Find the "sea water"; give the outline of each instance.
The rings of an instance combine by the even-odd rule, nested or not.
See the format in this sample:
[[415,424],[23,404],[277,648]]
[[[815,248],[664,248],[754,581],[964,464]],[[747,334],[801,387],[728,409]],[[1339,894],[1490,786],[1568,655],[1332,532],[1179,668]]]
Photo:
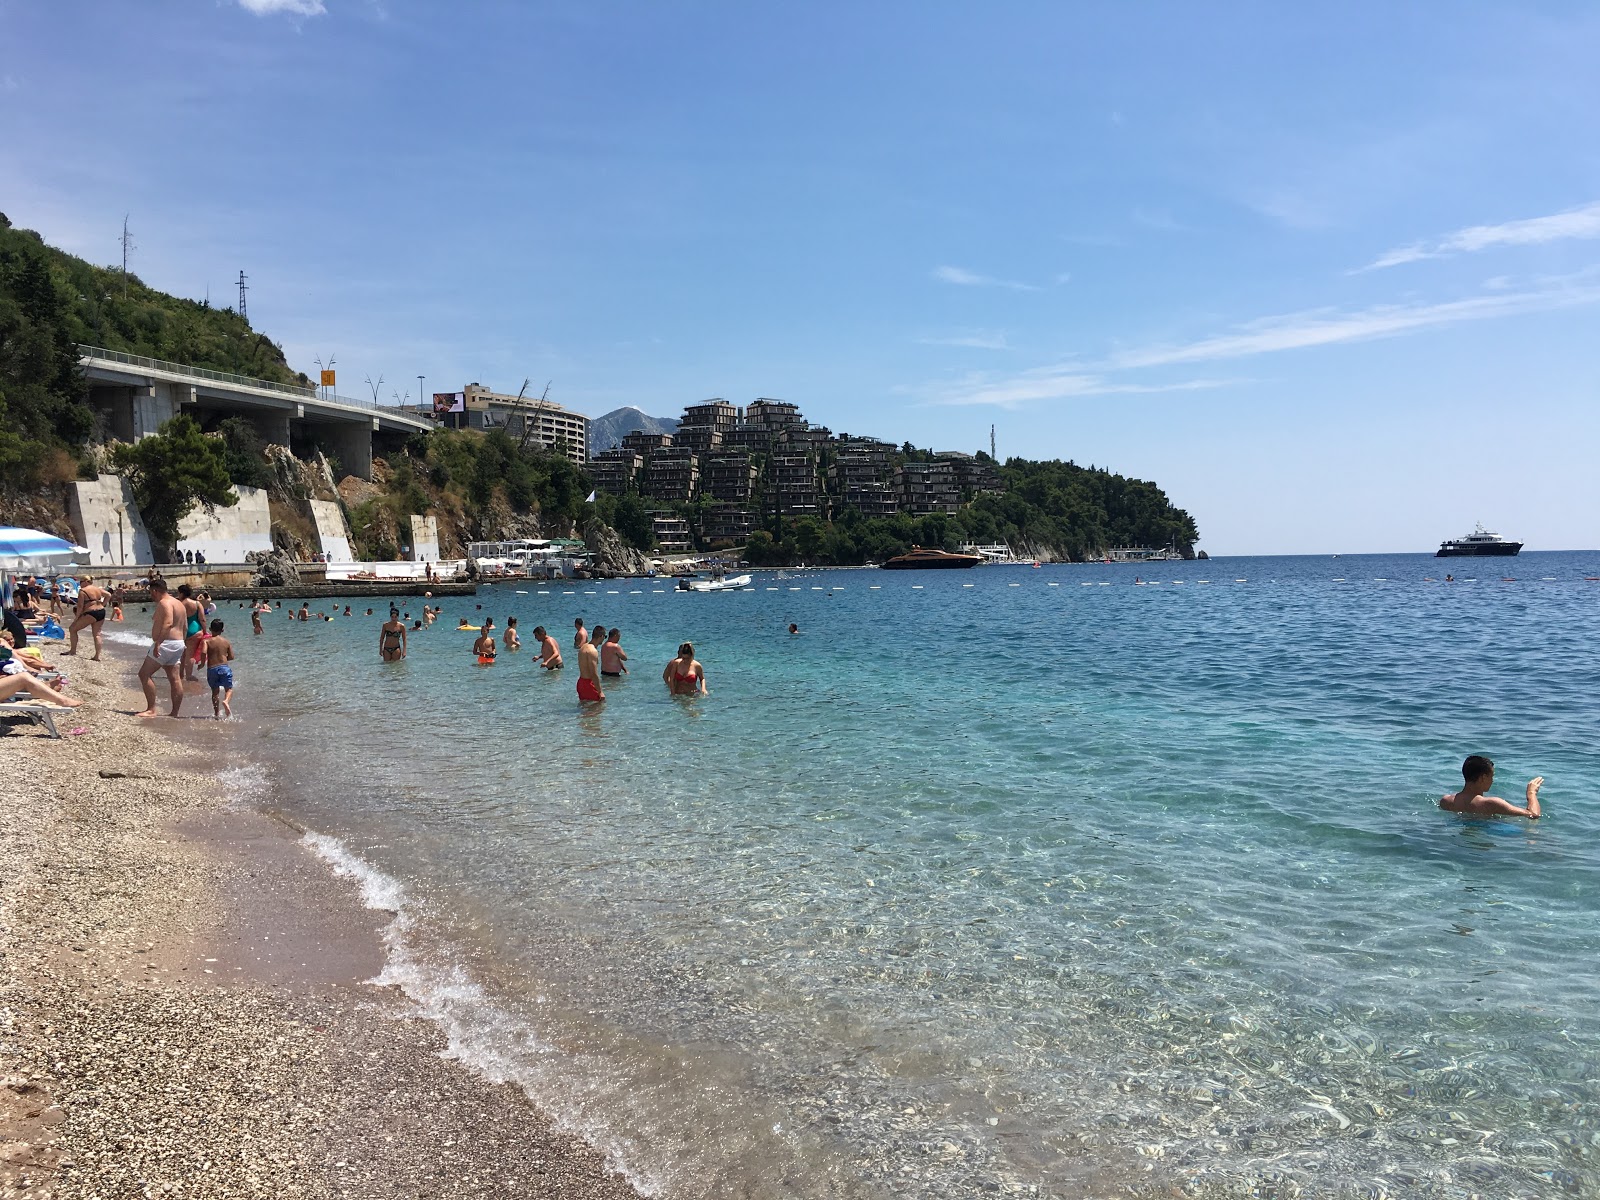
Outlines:
[[[199,732],[267,767],[256,801],[291,814],[330,863],[361,878],[369,903],[396,913],[383,981],[403,987],[470,1069],[519,1084],[650,1192],[673,1197],[1257,1195],[1499,1197],[1600,1196],[1600,889],[1600,663],[1600,554],[1524,554],[1512,560],[1353,556],[924,572],[757,572],[749,591],[688,595],[661,581],[506,583],[453,599],[400,663],[379,662],[377,631],[388,601],[353,600],[354,617],[300,624],[275,611],[255,638],[242,611],[223,608],[238,650],[236,707],[261,733],[254,744],[227,726]],[[1465,819],[1436,809],[1469,752],[1497,760],[1496,793],[1520,803],[1529,776],[1546,776],[1544,821]],[[622,628],[631,670],[599,708],[577,705],[573,618]],[[529,648],[477,667],[459,617],[549,626],[568,659],[563,672],[539,671]],[[706,666],[709,697],[669,697],[660,670],[685,639]]]

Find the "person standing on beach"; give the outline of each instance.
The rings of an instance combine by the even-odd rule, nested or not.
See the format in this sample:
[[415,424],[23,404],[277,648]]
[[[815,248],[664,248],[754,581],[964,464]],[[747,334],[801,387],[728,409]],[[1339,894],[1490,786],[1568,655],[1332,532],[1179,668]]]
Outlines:
[[535,642],[540,646],[540,657],[537,664],[547,670],[554,670],[562,668],[563,664],[559,647],[543,626],[537,626],[534,631]]
[[678,656],[669,662],[664,669],[662,677],[672,695],[708,695],[703,666],[695,659],[694,646],[686,641],[679,648]]
[[230,641],[222,636],[225,624],[220,618],[212,620],[209,627],[210,635],[205,643],[206,665],[206,682],[211,689],[214,714],[214,719],[220,719],[224,713],[231,718],[231,696],[234,686],[232,666],[233,652]]
[[609,632],[606,640],[599,648],[602,676],[619,677],[627,672],[626,661],[628,657],[620,645],[620,628],[612,628]]
[[203,614],[202,606],[194,597],[190,585],[186,583],[178,585],[177,598],[184,611],[183,635],[185,642],[185,652],[180,663],[180,678],[185,681],[194,678],[193,664],[197,661],[196,654],[204,635]]
[[1525,787],[1525,807],[1519,807],[1506,800],[1484,794],[1493,783],[1494,763],[1486,757],[1473,754],[1465,760],[1462,767],[1465,786],[1461,791],[1440,797],[1439,807],[1447,811],[1475,815],[1506,815],[1521,816],[1536,820],[1542,815],[1537,793],[1544,783],[1543,776],[1535,776]]
[[150,649],[141,665],[138,675],[146,706],[137,716],[144,718],[158,717],[154,676],[159,669],[165,673],[169,686],[171,707],[170,716],[177,717],[183,700],[183,685],[179,675],[180,665],[185,655],[187,614],[183,603],[169,592],[165,580],[157,578],[150,580],[149,589],[154,608]]
[[582,618],[578,618],[574,620],[575,631],[573,644],[575,650],[580,649],[590,640],[584,626],[584,622]]
[[579,673],[576,688],[580,704],[596,703],[603,702],[605,698],[600,682],[600,655],[596,645],[587,641],[578,651]]
[[389,619],[380,627],[380,659],[385,662],[397,661],[406,657],[408,647],[406,626],[399,620],[399,609],[391,607]]
[[69,647],[64,653],[68,655],[76,655],[79,631],[86,626],[91,628],[95,649],[91,661],[99,661],[102,653],[102,627],[106,618],[107,594],[104,589],[94,584],[92,576],[86,576],[81,583],[75,609],[76,616],[69,629],[70,640]]

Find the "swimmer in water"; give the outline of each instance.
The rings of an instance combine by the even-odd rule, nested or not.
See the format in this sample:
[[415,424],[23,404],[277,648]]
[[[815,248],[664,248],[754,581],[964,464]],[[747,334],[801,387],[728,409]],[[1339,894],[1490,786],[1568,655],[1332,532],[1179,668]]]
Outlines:
[[479,665],[491,665],[495,660],[497,651],[495,639],[486,627],[472,646]]
[[405,625],[401,622],[397,608],[391,608],[389,620],[380,627],[380,658],[386,662],[397,661],[406,657],[407,649],[407,631]]
[[605,698],[600,682],[600,654],[595,644],[586,641],[578,650],[579,672],[576,688],[580,704],[604,702]]
[[537,626],[534,631],[534,637],[541,650],[538,665],[547,670],[556,670],[562,668],[563,664],[559,647],[543,626]]
[[693,644],[686,642],[680,645],[678,656],[670,661],[663,670],[662,677],[672,695],[708,695],[703,667],[695,658]]
[[519,649],[521,644],[517,628],[517,619],[514,615],[507,618],[507,626],[503,638],[507,651],[513,651]]
[[1448,811],[1473,815],[1502,815],[1521,816],[1536,820],[1542,815],[1537,793],[1545,781],[1542,776],[1536,776],[1525,786],[1525,807],[1519,807],[1506,800],[1484,794],[1492,786],[1494,777],[1494,763],[1486,757],[1473,754],[1465,760],[1462,767],[1465,786],[1461,791],[1441,797],[1439,807]]

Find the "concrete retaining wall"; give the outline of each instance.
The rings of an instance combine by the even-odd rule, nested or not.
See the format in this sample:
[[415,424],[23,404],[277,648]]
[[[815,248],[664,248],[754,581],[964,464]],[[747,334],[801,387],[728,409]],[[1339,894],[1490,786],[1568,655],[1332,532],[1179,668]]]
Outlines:
[[344,563],[352,558],[351,535],[342,507],[336,502],[312,499],[308,502],[318,535],[321,551],[329,555],[331,561]]
[[412,544],[411,557],[412,562],[438,562],[440,557],[436,517],[412,515],[410,519]]
[[210,563],[243,563],[250,552],[269,553],[272,549],[268,496],[262,488],[234,487],[240,501],[232,507],[219,507],[209,510],[201,505],[179,523],[178,551],[200,551]]
[[96,567],[122,567],[152,561],[152,549],[127,480],[115,475],[102,475],[96,480],[74,482],[69,495],[69,517],[80,543],[89,548],[89,565]]

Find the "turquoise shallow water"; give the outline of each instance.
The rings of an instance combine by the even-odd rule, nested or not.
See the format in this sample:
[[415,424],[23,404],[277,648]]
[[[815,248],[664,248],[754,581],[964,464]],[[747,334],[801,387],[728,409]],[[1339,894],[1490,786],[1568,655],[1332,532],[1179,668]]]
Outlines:
[[[474,604],[454,599],[401,665],[377,662],[377,617],[300,625],[274,616],[256,639],[240,613],[239,706],[260,728],[260,767],[235,779],[323,835],[318,847],[397,912],[388,974],[447,1028],[454,1052],[490,1076],[516,1080],[605,1147],[642,1186],[668,1196],[1103,1195],[1174,1187],[1200,1195],[1600,1196],[1600,1035],[1594,966],[1600,946],[1600,755],[1595,746],[1600,554],[1528,554],[1503,562],[1367,556],[955,572],[758,574],[751,592],[688,596],[640,583],[483,588],[482,614],[549,625],[567,647],[574,616],[622,628],[635,670],[598,713],[577,710],[574,661],[556,678],[534,670],[527,650],[479,670],[454,622]],[[1499,794],[1518,799],[1530,774],[1547,776],[1545,822],[1466,820],[1435,809],[1469,751],[1496,758]],[[666,697],[659,669],[686,637],[707,666],[711,697]]]

